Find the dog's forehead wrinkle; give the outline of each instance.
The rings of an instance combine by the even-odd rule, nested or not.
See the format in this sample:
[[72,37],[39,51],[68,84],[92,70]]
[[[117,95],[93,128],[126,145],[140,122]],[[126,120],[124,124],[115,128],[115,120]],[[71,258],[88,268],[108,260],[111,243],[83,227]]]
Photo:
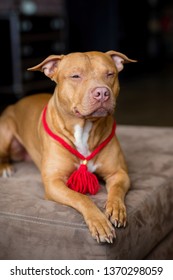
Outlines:
[[115,70],[115,66],[112,60],[111,60],[104,55],[97,52],[88,52],[84,53],[73,53],[66,56],[63,60],[61,66],[61,71],[66,73],[67,75],[67,70],[69,74],[77,73],[82,74],[89,74],[93,76],[91,77],[96,77],[102,73],[104,73]]
[[66,73],[67,71],[70,72],[80,72],[82,73],[88,71],[90,68],[91,70],[91,65],[90,61],[86,55],[82,53],[74,53],[70,55],[67,55],[64,59],[61,64],[61,71]]
[[89,52],[87,53],[74,53],[67,55],[63,61],[68,65],[69,64],[74,66],[71,67],[83,67],[85,64],[88,68],[88,66],[94,66],[96,67],[98,65],[105,67],[106,67],[111,64],[113,67],[114,65],[113,61],[103,55],[98,54],[100,53],[94,52]]
[[109,62],[109,61],[101,59],[100,59],[95,58],[91,59],[91,71],[96,74],[100,74],[98,75],[109,72],[114,72],[116,69],[114,64]]

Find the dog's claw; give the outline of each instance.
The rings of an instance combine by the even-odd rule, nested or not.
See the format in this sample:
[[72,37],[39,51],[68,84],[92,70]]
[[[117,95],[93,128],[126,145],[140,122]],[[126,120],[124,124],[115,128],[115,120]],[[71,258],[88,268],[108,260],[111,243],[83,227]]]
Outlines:
[[9,167],[4,168],[2,172],[2,175],[0,175],[4,178],[8,178],[12,176],[14,172],[14,170],[11,166],[7,166]]
[[95,236],[98,244],[99,242],[100,244],[100,240],[98,235]]
[[105,240],[109,243],[111,243],[109,238],[105,237]]
[[116,228],[118,224],[117,220],[115,220],[114,225]]
[[110,243],[113,243],[113,238],[114,237],[110,236],[109,235]]
[[98,244],[101,243],[102,243],[106,242],[110,244],[111,243],[113,243],[113,240],[115,236],[113,235],[106,236],[104,237],[100,237],[100,239],[98,235],[96,235],[95,238]]

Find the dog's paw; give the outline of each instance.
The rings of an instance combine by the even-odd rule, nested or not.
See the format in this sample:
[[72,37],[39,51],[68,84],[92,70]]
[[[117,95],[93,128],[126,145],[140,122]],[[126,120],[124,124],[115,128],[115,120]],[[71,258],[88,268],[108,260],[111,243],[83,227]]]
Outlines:
[[8,164],[4,163],[0,165],[0,176],[4,178],[6,178],[11,177],[14,173],[15,172],[14,167],[10,164]]
[[105,215],[100,211],[100,212],[96,214],[94,212],[92,216],[88,217],[87,216],[86,222],[92,235],[94,239],[96,239],[98,243],[102,242],[113,243],[113,240],[116,236],[114,227],[112,225]]
[[121,199],[116,199],[118,200],[111,201],[107,201],[105,208],[106,208],[105,213],[107,217],[115,227],[125,227],[127,222],[126,208],[124,204]]

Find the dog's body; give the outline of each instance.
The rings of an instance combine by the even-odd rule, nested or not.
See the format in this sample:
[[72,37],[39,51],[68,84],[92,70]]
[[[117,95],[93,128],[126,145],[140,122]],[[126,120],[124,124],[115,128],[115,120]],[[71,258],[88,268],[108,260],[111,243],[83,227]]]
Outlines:
[[28,97],[22,99],[14,105],[8,107],[3,113],[0,119],[0,175],[11,176],[12,168],[8,162],[10,159],[15,161],[28,159],[30,157],[35,163],[41,172],[45,188],[46,198],[73,207],[83,214],[85,220],[93,237],[102,242],[112,242],[115,235],[114,227],[126,226],[126,209],[124,203],[124,197],[129,188],[130,183],[123,155],[117,139],[116,134],[106,147],[88,163],[88,168],[90,172],[95,172],[105,180],[108,194],[107,201],[105,205],[105,214],[101,212],[88,196],[74,191],[67,187],[66,183],[70,175],[80,165],[80,160],[69,152],[45,132],[41,119],[43,109],[48,103],[46,115],[47,123],[52,131],[85,156],[87,156],[104,140],[108,137],[111,132],[114,120],[113,115],[119,90],[118,73],[123,67],[123,63],[130,62],[134,62],[121,53],[112,51],[105,53],[98,52],[78,53],[70,54],[66,56],[51,56],[38,65],[28,70],[40,70],[57,83],[53,96],[48,94],[41,94]]

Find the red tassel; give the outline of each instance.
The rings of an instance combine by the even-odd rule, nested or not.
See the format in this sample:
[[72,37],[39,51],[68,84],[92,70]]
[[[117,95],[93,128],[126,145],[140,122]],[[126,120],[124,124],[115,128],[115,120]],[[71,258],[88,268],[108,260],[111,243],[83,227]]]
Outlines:
[[73,172],[68,180],[67,185],[69,188],[75,191],[79,192],[83,194],[89,193],[93,195],[95,195],[98,191],[100,187],[99,184],[97,177],[92,173],[88,171],[88,169],[86,163],[84,163],[80,165],[79,169]]

